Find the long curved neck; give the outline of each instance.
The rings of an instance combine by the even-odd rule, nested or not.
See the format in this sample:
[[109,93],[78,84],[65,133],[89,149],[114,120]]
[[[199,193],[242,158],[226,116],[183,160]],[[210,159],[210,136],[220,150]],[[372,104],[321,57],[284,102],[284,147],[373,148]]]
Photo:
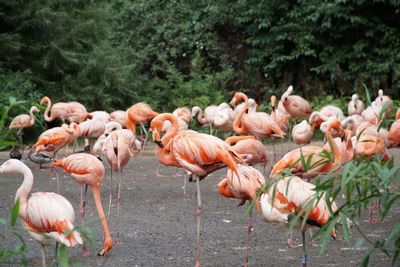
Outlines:
[[35,118],[33,112],[34,109],[33,106],[30,110],[30,125],[33,125],[35,122]]
[[246,136],[234,136],[228,137],[225,141],[228,145],[232,145],[240,141],[249,139],[256,140],[256,138],[254,136],[250,135]]
[[[179,124],[177,118],[171,114],[165,114],[162,121],[161,125],[163,125],[164,121],[168,120],[171,124],[167,131],[161,139],[162,144],[165,146],[169,146],[170,141],[172,137],[174,137],[177,133],[179,129]],[[160,131],[163,129],[157,129]]]
[[196,115],[197,113],[197,121],[198,119],[199,123],[204,124],[206,123],[206,119],[202,117],[203,113],[202,115],[202,109],[200,107],[196,106],[193,109],[193,115]]
[[24,176],[24,178],[23,182],[17,191],[15,195],[15,201],[19,200],[20,207],[19,210],[19,216],[23,218],[27,217],[26,216],[26,205],[28,196],[32,188],[33,184],[33,175],[31,170],[26,166],[22,164],[19,168]]
[[334,139],[331,132],[332,128],[332,126],[331,124],[327,126],[326,133],[325,132],[326,138],[327,140],[332,147],[334,158],[335,165],[336,164],[340,164],[342,160],[342,156]]
[[41,102],[41,104],[47,103],[47,105],[44,115],[45,120],[48,121],[52,121],[53,119],[53,118],[49,116],[50,108],[51,110],[52,103],[50,99],[51,98],[45,97],[44,97]]
[[244,115],[248,108],[248,99],[246,95],[241,93],[238,93],[236,99],[236,101],[240,100],[244,100],[244,106],[236,117],[234,121],[233,126],[234,131],[240,134],[246,133],[246,129],[243,123],[241,123],[243,115]]

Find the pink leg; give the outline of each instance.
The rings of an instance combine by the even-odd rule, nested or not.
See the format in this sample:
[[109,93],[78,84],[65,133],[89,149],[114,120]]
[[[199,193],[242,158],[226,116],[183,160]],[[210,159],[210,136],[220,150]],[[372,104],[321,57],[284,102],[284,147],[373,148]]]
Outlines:
[[247,267],[248,267],[249,262],[249,258],[250,242],[250,236],[252,229],[252,213],[250,212],[248,216],[248,220],[247,235],[246,250],[244,266]]
[[109,193],[109,203],[107,215],[107,219],[108,221],[110,220],[110,216],[112,201],[112,181],[113,177],[112,179],[113,172],[111,167],[110,170],[110,176]]
[[160,162],[156,171],[156,176],[159,177],[165,177],[165,175],[162,175],[160,172],[161,165]]
[[[117,224],[119,227],[120,223],[120,213],[121,197],[121,193],[122,175],[122,170],[120,176],[119,174],[117,189]],[[119,230],[116,235],[116,242],[115,240],[114,244],[122,244],[121,240],[120,242],[119,232]]]
[[[86,203],[86,199],[88,186],[87,184],[81,186],[81,223],[83,227],[84,225],[84,219]],[[87,248],[85,239],[83,239],[82,250],[82,255],[85,256],[90,255],[90,251]]]
[[200,260],[200,237],[201,223],[202,209],[201,200],[200,183],[200,179],[197,175],[196,177],[196,183],[197,203],[197,226],[196,245],[196,263],[195,267],[201,267]]
[[290,236],[288,240],[287,239],[287,243],[288,247],[298,247],[299,245],[294,242],[293,237],[293,232],[290,232]]

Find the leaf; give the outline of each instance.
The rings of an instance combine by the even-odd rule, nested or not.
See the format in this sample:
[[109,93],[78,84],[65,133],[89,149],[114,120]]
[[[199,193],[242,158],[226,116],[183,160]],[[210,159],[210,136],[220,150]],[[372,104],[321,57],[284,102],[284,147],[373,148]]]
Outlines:
[[18,216],[20,204],[20,202],[18,198],[14,205],[12,210],[10,220],[11,226],[15,226]]
[[369,258],[370,256],[368,253],[362,260],[360,263],[360,266],[367,267],[369,262]]
[[68,250],[66,245],[62,243],[59,249],[59,261],[60,267],[68,267]]
[[344,237],[348,245],[351,246],[350,234],[349,227],[347,223],[347,216],[345,214],[341,214],[341,221]]

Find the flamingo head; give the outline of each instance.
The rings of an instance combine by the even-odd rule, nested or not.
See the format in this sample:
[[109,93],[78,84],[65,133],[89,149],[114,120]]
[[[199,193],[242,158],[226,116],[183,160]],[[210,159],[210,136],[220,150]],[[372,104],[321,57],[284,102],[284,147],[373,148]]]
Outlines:
[[50,102],[50,98],[46,96],[45,96],[41,99],[40,104],[41,105],[42,105],[46,102]]
[[271,104],[273,108],[274,109],[275,109],[276,101],[276,96],[274,95],[273,94],[270,98]]
[[247,96],[243,93],[239,92],[236,92],[233,97],[230,103],[233,107],[236,105],[239,100],[243,100],[248,101],[248,100]]
[[30,110],[32,111],[30,112],[40,112],[39,108],[35,106],[32,106]]
[[354,101],[358,100],[358,95],[357,94],[353,94],[352,97],[353,102]]
[[20,166],[24,164],[19,160],[17,159],[9,159],[0,166],[0,173],[20,173],[22,167]]
[[328,124],[326,131],[330,131],[332,129],[337,130],[335,131],[340,132],[340,135],[343,135],[344,133],[343,129],[341,125],[341,122],[339,120],[335,119],[331,121]]

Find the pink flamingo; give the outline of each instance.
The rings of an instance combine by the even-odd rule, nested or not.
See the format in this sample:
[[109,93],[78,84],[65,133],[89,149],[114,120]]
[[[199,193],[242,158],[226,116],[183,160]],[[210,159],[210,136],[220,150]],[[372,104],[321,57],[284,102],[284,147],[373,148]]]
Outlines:
[[201,108],[197,106],[195,106],[193,107],[191,113],[193,117],[197,115],[197,119],[200,124],[204,125],[208,125],[209,127],[210,134],[212,134],[213,130],[212,131],[212,126],[214,123],[214,121],[215,115],[218,109],[218,106],[212,105],[207,107],[206,107],[204,111],[204,118],[202,117],[203,113]]
[[90,139],[98,139],[105,131],[105,124],[103,121],[93,118],[95,119],[87,120],[79,124],[80,130],[80,136],[84,138],[85,140],[85,150],[90,150]]
[[348,107],[348,112],[349,116],[354,115],[361,115],[361,114],[364,110],[364,104],[359,98],[357,94],[353,94],[352,96],[352,100],[349,102]]
[[[160,162],[169,166],[174,164],[187,170],[196,176],[196,186],[198,207],[197,214],[197,227],[196,250],[196,267],[200,266],[200,238],[201,218],[202,210],[201,205],[200,180],[204,178],[210,173],[227,165],[230,168],[237,173],[237,167],[234,158],[238,161],[242,161],[239,157],[235,156],[228,144],[216,137],[206,134],[202,134],[189,130],[178,132],[178,123],[176,117],[169,113],[165,113],[159,115],[151,121],[150,131],[152,131],[153,139],[160,149],[157,150],[157,156]],[[160,133],[165,120],[171,121],[171,126],[166,134],[160,139]]]
[[310,143],[311,140],[313,135],[313,129],[311,125],[306,121],[308,120],[303,120],[302,122],[294,126],[292,130],[292,137],[294,142],[299,145],[302,145]]
[[[314,226],[321,227],[327,223],[331,216],[330,210],[335,213],[338,209],[334,201],[327,203],[324,196],[317,198],[315,187],[313,184],[307,182],[296,176],[290,176],[270,184],[268,193],[262,194],[260,198],[261,214],[263,220],[269,223],[279,223],[288,226],[291,220],[297,216],[300,212],[300,219],[295,226],[296,227],[301,229],[302,237],[302,250],[303,254],[302,263],[303,267],[307,266],[306,244],[305,237],[305,232],[307,228],[316,227]],[[335,240],[336,236],[336,229],[332,229],[330,234]],[[309,207],[312,202],[309,215],[305,218],[308,209],[305,207]],[[302,220],[307,220],[303,229],[302,225]]]
[[[226,178],[222,179],[218,186],[218,192],[222,195],[228,198],[232,198],[241,199],[239,206],[243,205],[248,199],[250,201],[256,199],[257,194],[256,194],[259,189],[262,188],[265,183],[265,179],[259,171],[252,167],[239,164],[237,166],[239,175],[230,169],[228,169]],[[252,230],[252,216],[251,211],[248,216],[247,238],[246,247],[245,261],[244,266],[248,266],[248,252],[250,245],[250,234]],[[257,199],[255,203],[259,203]]]
[[[98,158],[92,155],[84,153],[76,153],[78,154],[73,154],[63,159],[53,162],[50,166],[58,166],[62,168],[71,175],[73,179],[82,185],[81,190],[81,207],[82,225],[84,222],[84,210],[86,203],[86,199],[87,187],[90,186],[92,190],[96,206],[104,231],[104,240],[103,249],[97,254],[104,257],[112,249],[113,243],[109,231],[107,220],[103,211],[100,194],[100,190],[104,175],[104,166]],[[83,252],[86,256],[89,252],[86,248],[86,244],[83,245]],[[83,185],[85,185],[85,190],[83,190]],[[83,196],[83,191],[85,192]]]
[[178,118],[182,119],[186,124],[190,124],[192,117],[190,109],[186,107],[181,107],[176,109],[175,109],[172,114],[176,116]]
[[245,114],[248,106],[248,99],[246,95],[242,93],[236,92],[231,102],[231,106],[235,106],[238,101],[243,100],[245,104],[243,109],[241,111],[236,117],[234,121],[233,127],[235,132],[239,134],[250,133],[254,135],[258,138],[264,138],[270,136],[278,137],[284,139],[285,134],[279,126],[270,117],[267,113],[261,112],[257,112],[249,113]]
[[396,113],[395,121],[392,124],[388,133],[387,137],[391,142],[392,140],[392,146],[394,146],[395,147],[400,145],[400,108],[399,108]]
[[98,137],[91,150],[90,153],[97,156],[101,157],[103,154],[103,147],[106,139],[111,131],[115,130],[119,130],[122,129],[122,125],[119,123],[115,121],[113,121],[106,124],[105,127],[104,133],[100,136]]
[[[53,105],[49,97],[46,96],[41,99],[40,106],[47,102],[47,105],[44,116],[45,120],[50,122],[51,121],[58,117],[65,121],[66,118],[71,122],[79,123],[87,119],[87,118],[91,118],[91,115],[87,112],[85,107],[81,103],[77,102],[59,102]],[[51,110],[51,116],[48,115]]]
[[281,101],[283,105],[287,112],[288,113],[290,114],[292,118],[298,118],[296,117],[308,119],[312,112],[310,105],[305,99],[299,96],[290,94],[293,92],[293,86],[289,86],[287,90],[281,97]]
[[[0,165],[0,173],[22,174],[24,178],[23,182],[17,191],[15,197],[15,202],[19,201],[19,208],[18,215],[22,218],[24,227],[30,236],[41,244],[42,264],[46,267],[45,250],[44,246],[50,244],[52,239],[56,240],[57,244],[62,243],[69,247],[78,244],[82,244],[82,239],[80,235],[74,228],[74,211],[72,205],[67,199],[60,195],[52,192],[40,192],[34,193],[28,200],[28,196],[32,189],[34,177],[30,168],[20,161],[15,159],[11,159]],[[57,254],[57,245],[56,247],[56,256]]]
[[109,117],[110,121],[114,121],[120,123],[124,128],[125,126],[125,121],[126,111],[118,110],[115,111],[111,113],[110,113]]
[[388,118],[391,116],[393,106],[393,102],[388,95],[383,95],[383,91],[381,88],[378,92],[378,95],[375,101],[379,107],[383,108],[386,103],[388,103],[387,106],[387,107],[384,113],[385,113],[385,117]]
[[17,136],[20,142],[21,146],[23,145],[22,136],[22,131],[24,128],[28,128],[32,126],[35,122],[35,118],[33,112],[40,112],[40,111],[36,106],[32,106],[30,109],[29,115],[27,114],[21,114],[15,117],[11,122],[9,126],[9,129],[19,129],[17,133]]
[[94,111],[89,114],[92,116],[92,119],[96,119],[101,121],[106,124],[107,123],[110,121],[110,114],[108,112],[104,111]]
[[[112,192],[112,172],[121,172],[122,174],[123,169],[127,164],[129,162],[134,145],[138,145],[138,149],[140,149],[141,143],[137,139],[135,135],[130,130],[124,129],[116,130],[111,132],[105,140],[103,148],[103,152],[109,163],[111,168],[110,187],[109,203],[108,212],[108,219],[109,217],[111,208]],[[120,213],[121,193],[122,175],[119,175],[119,178],[117,188],[117,213],[118,223],[119,225]],[[116,243],[121,243],[119,240],[119,233],[117,233],[117,239]]]
[[233,131],[233,123],[235,116],[235,114],[231,107],[225,103],[223,103],[219,105],[214,117],[214,124],[217,128],[222,130],[226,132],[230,132]]
[[[248,98],[248,102],[247,113],[256,112],[257,107],[258,109],[258,104],[256,102],[253,98]],[[235,117],[239,114],[244,107],[245,103],[243,102],[237,105],[236,105],[234,109]]]
[[289,116],[282,112],[278,109],[276,109],[276,96],[272,94],[271,99],[272,110],[271,115],[271,119],[275,121],[284,132],[287,132],[289,127]]

